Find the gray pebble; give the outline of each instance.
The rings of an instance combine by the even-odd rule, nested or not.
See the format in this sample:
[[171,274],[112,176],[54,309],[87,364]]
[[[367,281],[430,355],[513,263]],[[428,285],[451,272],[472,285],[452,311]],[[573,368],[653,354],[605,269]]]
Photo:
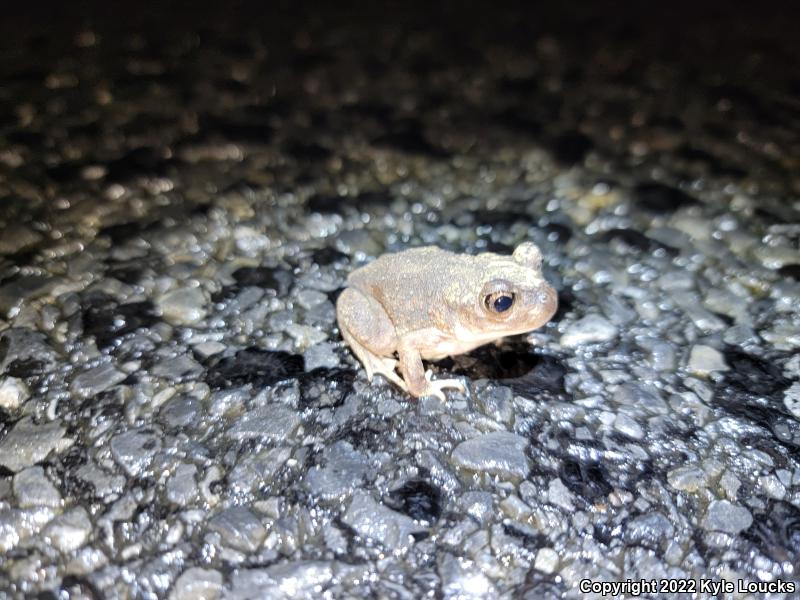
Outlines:
[[442,592],[445,598],[449,598],[463,600],[496,598],[494,587],[491,582],[477,567],[473,561],[462,557],[457,557],[447,553],[439,560],[438,573],[441,580]]
[[13,490],[20,507],[25,508],[39,506],[57,508],[61,506],[62,502],[60,493],[47,477],[42,467],[36,466],[22,470],[13,477]]
[[263,406],[242,415],[236,424],[226,432],[230,439],[241,440],[256,438],[272,441],[280,441],[285,440],[291,436],[300,424],[300,418],[294,409],[280,404]]
[[150,464],[155,454],[159,452],[162,444],[160,430],[151,427],[130,430],[113,437],[110,443],[111,454],[120,466],[131,476],[135,477],[141,475]]
[[14,427],[0,442],[0,465],[16,472],[33,465],[45,459],[51,451],[61,452],[72,446],[73,440],[64,437],[65,429],[56,422],[47,422],[41,425],[35,425],[29,416],[17,422]]
[[332,580],[334,573],[331,562],[309,560],[307,561],[295,561],[271,566],[266,569],[267,573],[277,584],[284,595],[291,599],[302,600],[306,598],[312,598],[317,596],[317,591],[325,586]]
[[729,368],[722,354],[712,347],[699,344],[693,346],[690,352],[687,368],[691,373],[701,376],[705,376],[716,371],[724,371]]
[[24,382],[20,379],[13,377],[0,378],[0,407],[10,411],[16,410],[30,397],[30,393]]
[[166,487],[166,496],[169,501],[180,506],[186,506],[198,497],[198,486],[196,481],[197,467],[192,464],[180,463],[167,482]]
[[657,513],[652,513],[635,517],[631,519],[626,523],[624,533],[624,538],[627,544],[632,545],[641,545],[655,549],[661,544],[670,540],[674,535],[674,528],[672,524],[663,514]]
[[267,531],[258,517],[245,507],[233,507],[225,510],[210,519],[208,526],[209,530],[219,533],[225,545],[247,553],[255,552],[265,539]]
[[698,466],[688,465],[675,468],[667,473],[667,480],[670,486],[678,490],[690,492],[695,492],[708,486],[709,474]]
[[117,369],[112,363],[105,363],[85,371],[74,378],[70,386],[72,392],[83,398],[90,398],[101,392],[106,390],[123,381],[129,375]]
[[325,500],[340,499],[351,492],[357,486],[362,485],[370,469],[370,465],[366,456],[360,452],[354,450],[349,443],[341,441],[336,443],[324,453],[326,465],[322,467],[312,467],[308,472],[304,480],[305,485],[311,493]]
[[513,478],[524,478],[529,472],[529,463],[525,453],[527,442],[523,437],[502,430],[483,434],[465,441],[458,445],[453,452],[451,458],[457,466],[471,471],[484,472],[495,475]]
[[91,532],[92,524],[86,509],[82,507],[76,507],[59,516],[49,523],[42,533],[43,537],[60,552],[67,553],[72,552],[82,546],[87,540]]
[[223,586],[223,576],[219,571],[194,567],[186,570],[177,579],[169,596],[170,600],[215,600],[219,598],[222,592]]
[[335,351],[336,345],[329,342],[323,342],[308,347],[303,354],[305,367],[308,372],[317,368],[334,368],[338,366],[340,362],[339,357]]
[[624,413],[620,413],[616,417],[613,424],[615,430],[633,439],[640,440],[644,437],[644,431],[640,425],[632,418]]
[[235,493],[249,493],[260,486],[269,484],[277,473],[291,456],[291,449],[283,446],[276,448],[268,448],[257,453],[243,456],[229,474],[228,483],[230,490]]
[[416,524],[414,520],[375,501],[367,492],[357,491],[354,495],[350,504],[342,519],[345,524],[353,528],[358,535],[375,541],[394,552],[405,552],[413,543],[412,535],[416,533],[422,533],[425,529]]
[[167,293],[156,301],[164,320],[174,325],[193,325],[204,319],[207,314],[207,299],[202,289],[198,287],[191,288],[180,288]]
[[578,321],[569,325],[560,338],[560,345],[567,347],[576,347],[586,344],[604,342],[614,339],[618,334],[618,327],[613,324],[603,317],[595,314],[591,314],[584,317]]
[[753,521],[752,515],[746,508],[732,503],[726,500],[714,500],[709,506],[702,522],[702,527],[707,530],[720,531],[734,535],[736,535],[750,527]]

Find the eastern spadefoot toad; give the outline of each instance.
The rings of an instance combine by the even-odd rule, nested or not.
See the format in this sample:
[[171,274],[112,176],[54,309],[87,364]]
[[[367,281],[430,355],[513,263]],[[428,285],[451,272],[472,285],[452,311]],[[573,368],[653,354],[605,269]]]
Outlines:
[[510,257],[488,252],[474,255],[456,254],[431,246],[385,255],[351,273],[337,303],[337,320],[342,336],[365,367],[370,382],[375,374],[380,374],[414,397],[433,395],[445,400],[443,389],[465,389],[457,379],[431,380],[431,373],[423,368],[422,359],[436,359],[467,352],[479,346],[498,339],[535,330],[550,320],[557,308],[557,293],[543,278],[541,268],[542,257],[539,248],[530,241],[519,245]]

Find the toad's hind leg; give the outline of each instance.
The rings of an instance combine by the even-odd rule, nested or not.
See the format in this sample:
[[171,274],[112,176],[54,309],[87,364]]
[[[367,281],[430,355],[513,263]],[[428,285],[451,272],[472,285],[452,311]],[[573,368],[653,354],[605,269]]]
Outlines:
[[380,374],[406,392],[408,387],[395,371],[397,360],[391,358],[396,346],[395,328],[382,306],[374,299],[352,288],[346,288],[340,295],[337,301],[337,320],[341,335],[363,365],[367,373],[368,380],[372,382],[373,374]]

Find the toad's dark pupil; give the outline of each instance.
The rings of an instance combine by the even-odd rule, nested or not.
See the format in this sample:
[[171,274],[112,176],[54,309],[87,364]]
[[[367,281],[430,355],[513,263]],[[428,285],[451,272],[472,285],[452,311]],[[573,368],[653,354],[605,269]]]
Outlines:
[[513,298],[510,296],[501,296],[494,300],[494,309],[498,312],[503,312],[507,310],[512,306],[513,302]]

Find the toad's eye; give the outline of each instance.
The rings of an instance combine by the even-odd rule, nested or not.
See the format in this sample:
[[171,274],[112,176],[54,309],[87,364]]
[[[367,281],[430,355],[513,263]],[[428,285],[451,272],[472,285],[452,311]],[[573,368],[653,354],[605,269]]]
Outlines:
[[510,309],[514,302],[514,294],[507,292],[497,292],[487,296],[485,300],[487,308],[491,311],[497,313],[502,313]]

